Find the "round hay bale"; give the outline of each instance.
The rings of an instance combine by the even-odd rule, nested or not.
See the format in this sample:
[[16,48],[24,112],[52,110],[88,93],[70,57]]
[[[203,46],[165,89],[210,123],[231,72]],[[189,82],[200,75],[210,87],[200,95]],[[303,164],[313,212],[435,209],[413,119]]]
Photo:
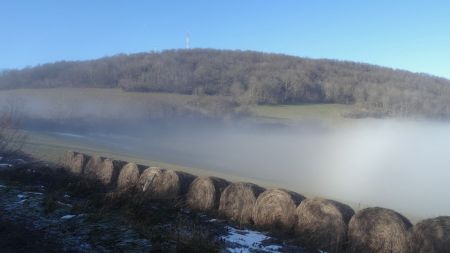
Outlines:
[[302,195],[282,189],[269,189],[259,195],[254,206],[252,214],[252,218],[255,225],[265,228],[274,228],[288,230],[292,228],[296,221],[296,210],[297,206],[304,198]]
[[410,253],[446,253],[450,252],[450,216],[442,216],[438,217],[424,220],[418,223],[413,227],[409,242],[410,242]]
[[66,151],[60,161],[61,165],[65,168],[70,172],[70,168],[73,156],[74,158],[74,151],[67,150],[69,151]]
[[185,173],[167,169],[163,169],[155,167],[152,167],[145,170],[140,177],[139,182],[139,186],[145,194],[149,197],[153,199],[173,199],[178,197],[187,193],[189,185],[195,178],[195,176]]
[[215,177],[199,177],[194,180],[191,184],[187,196],[187,203],[189,207],[195,210],[208,211],[217,210],[219,206],[220,198],[222,191],[231,183],[223,179]]
[[128,164],[124,165],[120,172],[118,177],[117,184],[118,189],[128,189],[133,187],[137,185],[139,180],[140,174],[142,170],[142,166],[140,166],[134,163],[126,163]]
[[94,179],[97,179],[97,171],[102,165],[104,158],[97,155],[93,155],[89,160],[86,165],[83,174],[87,177]]
[[144,170],[140,176],[138,183],[139,189],[143,191],[141,192],[147,192],[147,191],[152,183],[156,175],[162,173],[162,169],[158,167],[151,167],[149,168]]
[[349,223],[348,230],[349,248],[350,252],[358,253],[363,252],[386,253],[396,252],[397,253],[404,253],[408,251],[408,238],[409,230],[412,225],[407,219],[400,214],[392,210],[376,207],[372,208],[366,208],[356,213],[351,219]]
[[237,222],[243,224],[252,222],[252,216],[253,208],[257,198],[264,190],[263,188],[251,183],[237,182],[238,183],[233,183],[226,187],[222,194],[220,199],[219,210],[220,215]]
[[80,175],[83,174],[83,171],[86,164],[89,158],[87,155],[80,153],[72,151],[66,151],[63,158],[62,163],[63,167],[67,168],[69,172],[76,175]]
[[113,160],[108,158],[104,158],[96,155],[91,157],[86,165],[84,172],[84,175],[93,179],[97,180],[106,185],[116,185],[119,173],[125,162],[121,161]]
[[354,212],[352,208],[344,204],[331,200],[320,198],[308,198],[300,203],[296,210],[297,218],[297,223],[295,227],[295,232],[300,242],[304,245],[310,248],[323,250],[329,252],[341,252],[346,241],[348,222],[354,214]]

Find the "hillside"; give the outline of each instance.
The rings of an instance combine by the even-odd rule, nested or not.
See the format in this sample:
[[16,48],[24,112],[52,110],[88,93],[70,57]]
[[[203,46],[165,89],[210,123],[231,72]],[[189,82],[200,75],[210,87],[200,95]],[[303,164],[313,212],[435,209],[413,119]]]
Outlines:
[[356,104],[358,109],[348,115],[353,117],[376,116],[409,116],[448,117],[450,113],[450,80],[432,76],[359,63],[330,60],[317,60],[284,55],[245,51],[235,51],[203,49],[174,50],[126,55],[120,55],[87,61],[57,62],[19,70],[7,70],[0,74],[0,89],[31,88],[77,87],[102,88],[120,88],[126,91],[151,92],[165,92],[170,93],[231,96],[238,104],[284,104],[323,103]]

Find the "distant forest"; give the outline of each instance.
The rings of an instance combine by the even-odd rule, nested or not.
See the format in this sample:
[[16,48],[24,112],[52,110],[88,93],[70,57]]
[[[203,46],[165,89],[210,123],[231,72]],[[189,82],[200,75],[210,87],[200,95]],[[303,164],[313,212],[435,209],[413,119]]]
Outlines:
[[358,109],[352,116],[411,116],[446,117],[450,116],[450,80],[422,74],[359,63],[330,60],[320,60],[248,51],[238,51],[203,49],[191,49],[121,55],[86,61],[65,61],[37,66],[20,70],[8,70],[0,73],[0,89],[31,88],[76,87],[120,88],[126,91],[149,92],[162,92],[188,94],[230,96],[238,103],[243,105],[254,104],[280,104],[325,103],[356,104]]

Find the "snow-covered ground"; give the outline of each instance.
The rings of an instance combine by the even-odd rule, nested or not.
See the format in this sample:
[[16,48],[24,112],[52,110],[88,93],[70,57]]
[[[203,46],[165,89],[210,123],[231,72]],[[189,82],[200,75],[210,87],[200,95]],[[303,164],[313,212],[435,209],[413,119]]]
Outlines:
[[228,252],[233,253],[259,252],[268,252],[272,253],[281,252],[282,246],[274,244],[267,243],[271,238],[264,233],[247,229],[243,230],[237,229],[227,225],[228,235],[223,236],[220,238],[231,245],[227,249]]

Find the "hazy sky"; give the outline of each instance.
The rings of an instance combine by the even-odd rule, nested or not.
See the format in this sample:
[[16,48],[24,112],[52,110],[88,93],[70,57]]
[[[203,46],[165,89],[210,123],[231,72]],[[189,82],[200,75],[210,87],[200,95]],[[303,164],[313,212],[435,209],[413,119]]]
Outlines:
[[79,0],[75,1],[45,0],[36,1],[12,0],[2,0],[0,4],[0,69],[21,67],[60,60],[90,59],[113,54],[180,48],[185,46],[185,33],[190,32],[191,47],[231,49],[245,49],[270,52],[276,52],[315,58],[329,58],[364,62],[427,73],[450,78],[450,0],[399,0],[355,1],[343,0],[291,1],[233,0],[213,1],[209,0],[189,1],[95,1]]

